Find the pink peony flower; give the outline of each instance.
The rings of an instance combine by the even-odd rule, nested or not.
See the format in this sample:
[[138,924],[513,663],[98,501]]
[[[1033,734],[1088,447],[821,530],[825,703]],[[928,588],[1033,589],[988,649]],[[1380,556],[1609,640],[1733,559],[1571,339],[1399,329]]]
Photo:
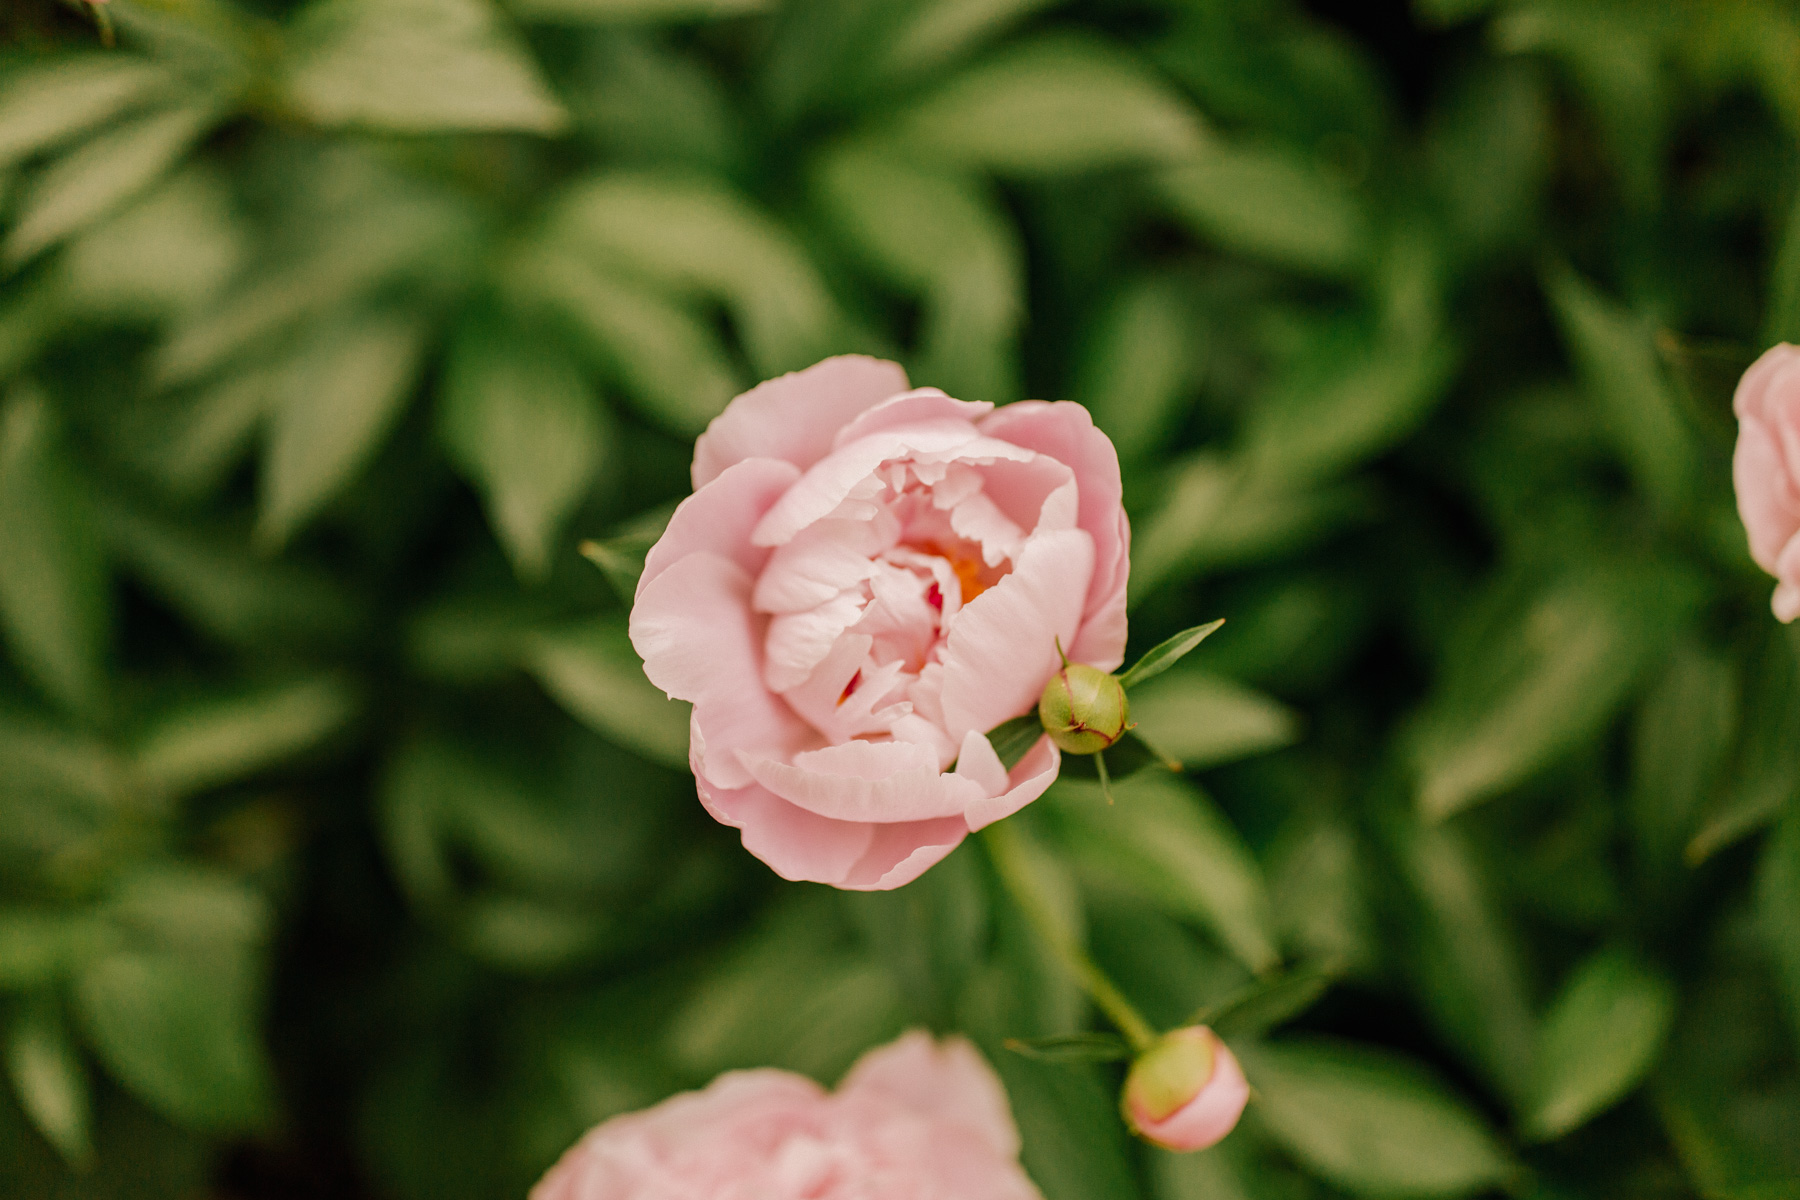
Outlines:
[[1235,1056],[1208,1027],[1195,1025],[1168,1033],[1136,1062],[1127,1078],[1122,1101],[1123,1114],[1131,1127],[1147,1140],[1178,1152],[1204,1149],[1222,1140],[1236,1125],[1248,1100],[1249,1087]]
[[1771,604],[1775,615],[1785,623],[1800,615],[1800,524],[1800,348],[1784,343],[1771,348],[1750,367],[1740,382],[1733,401],[1740,428],[1732,466],[1739,511],[1747,531],[1751,553],[1755,561],[1778,580]]
[[697,441],[694,487],[647,558],[630,619],[630,635],[651,680],[670,695],[694,702],[689,755],[702,801],[715,818],[742,831],[744,846],[784,877],[864,890],[900,887],[944,857],[968,834],[1036,799],[1057,776],[1061,754],[1044,738],[1008,772],[985,735],[1001,722],[1031,712],[1058,666],[1057,639],[1073,659],[1111,671],[1123,659],[1129,538],[1115,450],[1078,404],[1026,402],[1000,409],[909,386],[899,365],[846,355],[763,384],[734,400]]
[[1041,1200],[1017,1161],[1019,1140],[1001,1084],[975,1050],[960,1038],[938,1042],[916,1030],[860,1059],[834,1094],[801,1076],[771,1069],[725,1073],[703,1090],[675,1096],[647,1110],[614,1118],[596,1127],[563,1156],[529,1195],[535,1200]]

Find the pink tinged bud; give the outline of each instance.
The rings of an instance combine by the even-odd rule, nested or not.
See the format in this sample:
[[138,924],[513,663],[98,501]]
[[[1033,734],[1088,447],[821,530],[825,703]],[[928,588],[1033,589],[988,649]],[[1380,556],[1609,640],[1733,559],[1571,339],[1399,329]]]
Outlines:
[[1124,689],[1117,677],[1091,666],[1067,663],[1047,684],[1041,694],[1038,709],[1040,721],[1056,745],[1069,754],[1093,754],[1108,748],[1118,741],[1128,727],[1128,705]]
[[1248,1100],[1249,1088],[1236,1058],[1208,1027],[1196,1026],[1172,1031],[1136,1060],[1127,1077],[1121,1103],[1126,1122],[1144,1139],[1173,1151],[1191,1151],[1203,1149],[1220,1141],[1235,1127]]

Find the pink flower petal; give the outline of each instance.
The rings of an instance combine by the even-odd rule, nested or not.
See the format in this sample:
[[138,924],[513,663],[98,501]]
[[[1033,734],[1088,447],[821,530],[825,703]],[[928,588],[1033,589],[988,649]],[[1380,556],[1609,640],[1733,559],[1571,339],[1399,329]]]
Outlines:
[[742,788],[720,788],[697,777],[699,797],[709,813],[722,823],[740,830],[745,848],[786,880],[839,884],[870,851],[876,828],[871,824],[836,821],[804,811],[753,782]]
[[863,412],[838,431],[834,439],[834,448],[839,448],[864,436],[924,420],[947,418],[974,422],[994,410],[991,402],[970,402],[954,399],[935,388],[922,388],[890,397]]
[[1122,513],[1122,487],[1116,449],[1082,406],[1067,402],[1024,401],[1001,408],[979,423],[983,433],[1038,451],[1071,467],[1080,488],[1078,524],[1094,538],[1095,566],[1085,607],[1094,630],[1090,635],[1084,626],[1079,660],[1110,671],[1122,663],[1124,648],[1124,605],[1129,566],[1129,526]]
[[638,593],[668,566],[688,554],[705,550],[729,558],[754,577],[761,573],[770,553],[752,544],[748,535],[764,514],[801,475],[799,467],[778,459],[758,458],[735,463],[678,505],[659,541],[649,550],[637,588]]
[[935,464],[968,461],[1029,460],[1033,452],[979,434],[968,421],[941,418],[874,433],[842,448],[807,470],[799,481],[773,506],[751,534],[757,545],[779,546],[813,523],[832,514],[849,499],[876,495],[881,489],[871,486],[877,468],[890,461],[916,460]]
[[981,786],[965,776],[940,773],[935,753],[928,747],[910,742],[871,742],[854,740],[796,755],[790,764],[746,754],[741,760],[757,782],[778,796],[811,813],[837,820],[881,823],[910,822],[961,815],[969,804],[983,797]]
[[964,735],[956,761],[955,773],[970,779],[980,787],[985,796],[997,796],[1009,789],[1009,780],[1004,766],[986,735],[979,731],[971,729]]
[[669,695],[695,703],[693,723],[704,734],[702,769],[709,779],[725,787],[743,786],[751,781],[733,753],[743,748],[783,759],[820,744],[820,736],[761,684],[760,644],[765,620],[752,613],[749,603],[751,580],[739,563],[710,552],[692,553],[667,567],[641,591],[629,617],[629,634],[651,681]]
[[941,700],[947,733],[958,743],[970,729],[983,732],[1030,710],[1059,664],[1055,641],[1070,644],[1079,626],[1093,566],[1091,537],[1083,530],[1061,530],[1028,538],[1011,573],[963,607],[950,629],[946,644]]
[[875,1094],[933,1119],[957,1125],[973,1133],[995,1153],[1009,1158],[1019,1154],[1020,1140],[1004,1090],[993,1071],[972,1044],[958,1037],[936,1042],[925,1032],[914,1030],[897,1041],[864,1054],[852,1067],[838,1087],[839,1095]]
[[911,882],[954,850],[967,834],[966,824],[960,816],[930,820],[870,826],[874,833],[868,850],[859,862],[836,886],[848,890],[891,890]]
[[965,811],[965,819],[972,832],[1013,814],[1041,796],[1059,775],[1061,752],[1048,737],[1042,737],[1015,766],[1008,777],[1009,788],[990,798],[972,802]]
[[830,452],[836,431],[874,404],[908,389],[905,371],[897,364],[860,355],[845,355],[825,360],[806,369],[770,380],[735,398],[697,440],[692,473],[695,489],[702,487],[736,462],[757,457],[783,459],[805,470]]

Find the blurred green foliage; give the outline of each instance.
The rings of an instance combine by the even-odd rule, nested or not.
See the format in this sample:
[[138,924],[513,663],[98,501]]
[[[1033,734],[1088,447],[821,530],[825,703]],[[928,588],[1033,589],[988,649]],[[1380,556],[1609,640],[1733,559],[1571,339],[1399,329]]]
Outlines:
[[[907,1024],[968,1031],[1001,1069],[1047,1200],[1237,1200],[1478,1195],[1775,1200],[1800,1194],[1800,641],[1774,624],[1732,507],[1730,385],[1763,345],[1800,335],[1800,9],[1790,0],[1448,0],[1309,7],[1286,0],[112,0],[110,50],[80,8],[17,0],[0,24],[0,688],[0,1189],[18,1197],[377,1196],[414,1200],[515,1196],[587,1125],[733,1067],[775,1064],[827,1077]],[[1117,1067],[1000,1048],[1098,1027],[974,842],[901,892],[851,895],[778,882],[700,811],[685,771],[685,712],[646,683],[622,631],[631,566],[686,489],[691,437],[746,384],[850,349],[900,357],[918,379],[970,399],[1083,401],[1120,446],[1135,530],[1134,652],[1219,614],[1231,623],[1140,695],[1142,727],[1190,772],[1135,775],[1107,808],[1092,785],[1067,780],[1010,826],[1039,897],[1158,1023],[1221,1012],[1257,1093],[1243,1128],[1215,1151],[1178,1158],[1129,1144],[1112,1109]]]

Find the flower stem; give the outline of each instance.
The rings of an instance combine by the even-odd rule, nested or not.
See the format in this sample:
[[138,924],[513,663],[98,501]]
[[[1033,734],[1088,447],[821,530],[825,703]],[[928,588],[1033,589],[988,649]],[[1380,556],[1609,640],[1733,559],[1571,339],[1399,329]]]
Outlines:
[[1137,1053],[1143,1053],[1157,1041],[1157,1032],[1086,952],[1056,913],[1055,906],[1032,869],[1029,848],[1010,822],[1000,821],[986,827],[981,834],[1003,885],[1035,931]]

